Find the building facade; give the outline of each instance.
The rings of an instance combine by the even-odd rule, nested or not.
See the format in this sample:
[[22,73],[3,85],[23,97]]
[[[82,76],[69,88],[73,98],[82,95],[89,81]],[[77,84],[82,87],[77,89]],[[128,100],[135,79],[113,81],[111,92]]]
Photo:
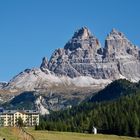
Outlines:
[[38,111],[30,110],[2,110],[4,111],[0,112],[0,126],[16,126],[18,125],[18,121],[20,117],[21,118],[23,122],[24,126],[32,126],[39,125],[39,113]]

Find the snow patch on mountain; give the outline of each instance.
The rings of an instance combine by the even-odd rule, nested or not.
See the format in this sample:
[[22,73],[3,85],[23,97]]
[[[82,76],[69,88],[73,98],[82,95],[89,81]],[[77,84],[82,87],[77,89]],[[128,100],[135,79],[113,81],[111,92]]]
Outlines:
[[92,87],[99,85],[106,85],[113,81],[109,80],[110,79],[95,79],[91,77],[87,76],[81,76],[73,78],[71,78],[67,76],[57,76],[53,74],[50,73],[48,74],[45,73],[38,68],[39,69],[34,69],[27,71],[26,70],[15,77],[9,82],[7,87],[5,88],[8,89],[16,89],[20,91],[33,91],[40,88],[47,88],[49,87],[62,85],[67,86],[85,87],[89,87],[94,86]]

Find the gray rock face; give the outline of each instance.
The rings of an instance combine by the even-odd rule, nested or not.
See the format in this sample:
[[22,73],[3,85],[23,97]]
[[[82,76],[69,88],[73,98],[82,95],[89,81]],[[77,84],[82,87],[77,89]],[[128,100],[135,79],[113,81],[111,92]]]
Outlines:
[[140,80],[140,64],[139,57],[140,59],[139,52],[140,51],[138,47],[134,45],[127,39],[123,33],[116,31],[118,30],[113,29],[112,31],[107,37],[105,41],[104,56],[104,62],[111,63],[115,63],[113,64],[117,67],[112,67],[118,75],[119,73],[122,77],[123,76],[129,80],[134,81],[136,81],[135,82]]
[[124,57],[131,58],[129,57],[139,59],[139,51],[138,47],[134,45],[127,39],[123,33],[116,31],[118,30],[113,29],[109,35],[107,37],[105,41],[105,54],[106,56],[104,57],[111,59],[117,59],[124,58]]
[[64,47],[64,49],[57,49],[53,54],[48,64],[48,66],[49,70],[54,72],[55,74],[60,75],[66,75],[72,78],[74,77],[81,76],[88,76],[95,75],[94,77],[99,78],[97,77],[96,77],[96,71],[98,70],[94,69],[96,62],[101,62],[102,60],[101,50],[101,46],[100,43],[96,37],[91,34],[89,30],[85,27],[81,28],[81,29],[74,33],[74,35],[71,40],[68,41]]
[[48,69],[48,59],[45,57],[43,57],[42,62],[40,68],[41,70],[47,74],[49,74]]
[[83,76],[90,76],[96,79],[109,79],[113,80],[125,77],[127,79],[133,81],[138,81],[140,78],[140,63],[139,59],[140,51],[138,47],[134,45],[126,38],[124,34],[114,29],[111,32],[107,37],[105,41],[105,46],[106,47],[102,48],[98,39],[93,35],[91,33],[86,27],[84,27],[75,32],[71,40],[69,40],[63,48],[55,50],[51,58],[47,64],[48,64],[48,69],[53,72],[57,75],[66,75],[72,78],[74,77]]
[[47,69],[48,67],[48,61],[46,57],[43,57],[41,66],[39,66],[43,69]]

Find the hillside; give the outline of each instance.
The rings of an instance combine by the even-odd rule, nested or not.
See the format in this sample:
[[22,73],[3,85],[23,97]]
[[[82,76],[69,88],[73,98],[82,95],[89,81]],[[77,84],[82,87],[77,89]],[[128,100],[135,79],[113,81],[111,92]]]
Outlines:
[[[140,112],[139,108],[140,104],[140,99],[139,84],[132,84],[126,81],[122,80],[123,81],[118,81],[114,82],[114,93],[118,94],[121,97],[115,100],[115,101],[96,103],[89,101],[91,102],[86,102],[80,105],[64,111],[56,112],[53,113],[48,116],[45,117],[40,124],[41,125],[35,129],[38,129],[54,130],[63,131],[85,132],[87,131],[90,132],[93,125],[97,127],[98,131],[98,132],[107,134],[107,133],[111,134],[124,135],[136,136],[140,136]],[[117,83],[122,87],[120,91],[115,90],[116,84]],[[111,84],[105,89],[110,89],[111,87],[113,90],[113,84]],[[103,90],[101,93],[103,94],[104,93],[102,92],[107,90]],[[132,88],[128,88],[128,84],[130,87]],[[126,95],[125,96],[121,96],[122,95]]]
[[106,101],[118,99],[119,97],[132,94],[136,93],[140,93],[140,82],[136,83],[131,83],[130,81],[123,79],[119,79],[121,80],[117,80],[111,83],[106,87],[102,90],[98,92],[97,92],[96,96],[94,92],[94,95],[88,100],[91,102],[97,102]]
[[[3,104],[1,105],[6,109],[31,109],[37,109],[39,110],[41,114],[49,114],[50,111],[57,111],[62,109],[63,110],[68,108],[72,106],[75,106],[81,102],[81,101],[86,102],[86,101],[93,102],[99,102],[104,101],[115,100],[122,96],[123,96],[139,92],[140,90],[140,83],[132,83],[124,79],[120,79],[122,80],[117,80],[108,85],[107,87],[102,90],[98,91],[100,92],[94,91],[94,94],[92,90],[92,89],[87,90],[87,88],[81,87],[81,91],[79,91],[73,88],[73,90],[68,89],[68,86],[66,90],[62,93],[58,91],[61,90],[62,92],[62,88],[60,89],[57,86],[57,90],[55,92],[51,91],[50,92],[52,93],[46,92],[41,93],[34,91],[22,92],[22,93],[12,98],[12,96],[10,101]],[[5,95],[6,98],[8,98],[8,95],[4,94],[3,93],[3,97]],[[65,92],[67,92],[66,94],[62,94]],[[12,95],[10,94],[9,94],[10,96]]]

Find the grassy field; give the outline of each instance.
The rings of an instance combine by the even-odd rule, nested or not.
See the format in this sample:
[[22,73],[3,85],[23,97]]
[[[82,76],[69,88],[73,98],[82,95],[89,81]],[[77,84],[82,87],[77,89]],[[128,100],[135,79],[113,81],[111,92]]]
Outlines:
[[4,127],[0,127],[0,140],[2,140],[4,138],[7,140],[20,140],[20,138],[18,130],[15,129],[17,128]]
[[99,135],[87,134],[78,133],[64,132],[60,132],[44,131],[36,131],[32,129],[26,129],[29,133],[33,135],[36,140],[140,140],[140,138],[125,137],[113,135],[105,135],[97,134]]
[[[105,135],[97,134],[99,135],[87,134],[78,133],[64,132],[60,132],[44,131],[35,131],[35,130],[31,128],[27,128],[26,131],[30,133],[30,134],[34,136],[35,140],[140,140],[140,138],[125,137],[121,136],[111,135]],[[25,140],[25,136],[24,138],[23,135],[20,131],[19,129],[10,127],[3,127],[1,128],[0,129],[0,140],[2,140],[4,138],[7,140]],[[26,140],[30,140],[27,138],[26,136]]]

